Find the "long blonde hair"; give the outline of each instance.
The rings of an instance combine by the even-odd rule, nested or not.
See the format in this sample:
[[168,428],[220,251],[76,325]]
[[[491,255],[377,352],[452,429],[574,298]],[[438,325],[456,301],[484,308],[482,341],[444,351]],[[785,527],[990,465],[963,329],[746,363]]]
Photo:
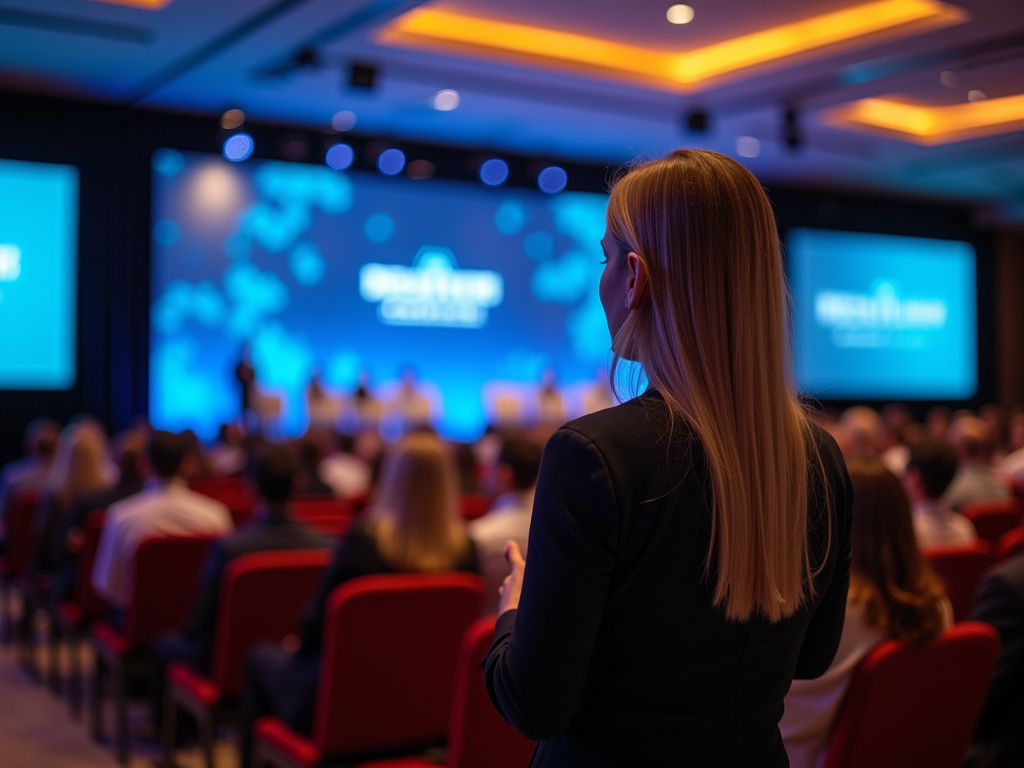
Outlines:
[[705,566],[717,579],[713,601],[730,619],[745,620],[757,614],[775,622],[794,613],[813,593],[813,579],[821,565],[812,562],[808,540],[808,478],[813,439],[795,391],[790,354],[788,297],[775,218],[764,190],[750,172],[728,157],[705,150],[676,150],[664,158],[640,165],[621,178],[612,190],[607,213],[609,229],[622,253],[636,252],[648,275],[647,293],[614,336],[612,376],[621,358],[639,362],[650,383],[662,394],[674,417],[681,417],[699,439],[706,456],[712,490],[711,540]]
[[468,537],[458,513],[458,490],[453,462],[438,437],[427,432],[415,432],[403,438],[386,459],[378,495],[371,513],[371,532],[385,561],[399,570],[416,571],[438,571],[455,569],[470,545]]
[[91,418],[81,418],[69,424],[60,435],[53,464],[48,475],[47,489],[61,505],[68,506],[84,495],[103,490],[111,485],[109,470],[110,458],[108,441],[100,424]]

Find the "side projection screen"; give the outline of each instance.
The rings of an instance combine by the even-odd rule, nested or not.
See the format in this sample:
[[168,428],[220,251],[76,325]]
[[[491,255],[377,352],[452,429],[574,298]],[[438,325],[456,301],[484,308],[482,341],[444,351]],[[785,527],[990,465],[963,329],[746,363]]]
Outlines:
[[481,392],[489,382],[539,382],[545,369],[554,369],[562,387],[593,381],[608,360],[610,340],[598,293],[606,195],[568,192],[549,196],[535,190],[487,187],[471,182],[393,178],[366,171],[336,171],[322,165],[267,161],[229,163],[217,156],[165,149],[154,155],[150,396],[150,415],[154,425],[169,429],[194,428],[202,437],[213,437],[219,424],[239,418],[240,402],[235,367],[248,344],[260,391],[281,401],[281,432],[300,435],[308,421],[305,387],[316,370],[329,392],[352,392],[364,371],[381,392],[409,365],[438,395],[438,426],[450,437],[476,437],[488,421]]
[[820,399],[855,399],[956,400],[972,398],[977,388],[976,271],[974,248],[967,242],[798,228],[787,233],[788,265],[794,302],[795,350],[796,379],[801,390]]
[[37,390],[68,390],[74,385],[76,378],[76,304],[78,193],[78,169],[71,166],[41,163],[0,160],[0,389]]

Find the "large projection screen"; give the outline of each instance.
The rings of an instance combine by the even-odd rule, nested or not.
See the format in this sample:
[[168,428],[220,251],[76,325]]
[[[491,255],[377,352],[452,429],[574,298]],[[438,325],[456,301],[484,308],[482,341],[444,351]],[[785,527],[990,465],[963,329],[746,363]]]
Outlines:
[[439,393],[440,427],[450,437],[478,436],[488,419],[481,392],[489,382],[537,383],[545,370],[554,369],[562,387],[593,380],[608,361],[610,341],[598,293],[606,195],[568,192],[554,195],[519,188],[491,188],[469,182],[391,178],[364,171],[339,172],[320,165],[254,160],[234,165],[217,156],[164,149],[154,154],[150,395],[150,417],[156,426],[169,429],[192,428],[208,439],[220,424],[239,417],[239,388],[234,372],[244,345],[249,343],[259,385],[282,402],[281,429],[286,436],[300,433],[308,424],[304,388],[316,369],[327,387],[339,392],[352,391],[362,370],[381,388],[411,365]]
[[76,381],[76,324],[78,189],[78,169],[72,166],[7,160],[0,160],[0,390],[69,390]]
[[794,309],[796,377],[801,390],[820,399],[925,400],[967,400],[976,394],[978,382],[976,289],[976,258],[974,248],[966,242],[925,238],[801,228],[788,230],[786,241]]

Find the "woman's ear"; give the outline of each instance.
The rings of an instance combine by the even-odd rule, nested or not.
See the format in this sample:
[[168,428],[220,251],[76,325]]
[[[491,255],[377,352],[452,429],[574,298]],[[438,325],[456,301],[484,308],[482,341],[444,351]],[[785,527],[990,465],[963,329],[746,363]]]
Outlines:
[[626,308],[632,310],[636,308],[646,293],[648,278],[646,267],[643,261],[635,251],[627,254],[627,271],[628,269],[626,300]]

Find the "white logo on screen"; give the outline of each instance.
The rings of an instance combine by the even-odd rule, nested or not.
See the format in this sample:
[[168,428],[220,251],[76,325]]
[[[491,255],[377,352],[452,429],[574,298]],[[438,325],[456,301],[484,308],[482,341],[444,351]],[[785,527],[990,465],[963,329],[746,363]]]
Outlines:
[[819,326],[832,331],[833,342],[836,346],[849,348],[910,347],[926,347],[926,336],[921,332],[936,331],[945,327],[948,314],[946,302],[938,298],[902,298],[895,283],[883,280],[876,283],[872,294],[833,290],[819,290],[814,295],[814,316]]
[[17,245],[11,244],[0,244],[0,282],[12,282],[17,280],[21,273],[21,250]]
[[378,317],[385,325],[463,328],[482,328],[487,322],[489,309],[500,305],[503,299],[503,277],[496,271],[460,269],[451,250],[444,247],[424,246],[417,253],[411,266],[368,263],[360,268],[360,295],[368,303],[379,303]]

